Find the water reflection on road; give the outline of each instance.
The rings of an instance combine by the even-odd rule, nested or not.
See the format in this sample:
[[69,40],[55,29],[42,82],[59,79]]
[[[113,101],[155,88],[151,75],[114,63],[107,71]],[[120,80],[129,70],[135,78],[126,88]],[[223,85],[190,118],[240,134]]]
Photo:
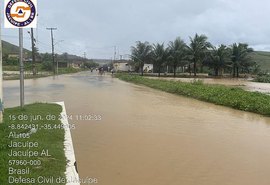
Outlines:
[[[64,101],[69,115],[81,115],[97,114],[102,116],[102,121],[71,120],[76,124],[76,129],[72,131],[79,171],[81,177],[97,177],[100,185],[136,185],[140,184],[155,185],[162,185],[166,184],[175,185],[181,184],[186,185],[270,185],[269,175],[270,167],[270,118],[248,113],[162,92],[145,87],[138,86],[120,81],[109,76],[100,76],[86,72],[77,74],[60,76],[55,78],[51,77],[33,80],[26,80],[26,99],[28,103],[39,101]],[[18,106],[19,100],[19,94],[18,81],[4,81],[5,106]]]

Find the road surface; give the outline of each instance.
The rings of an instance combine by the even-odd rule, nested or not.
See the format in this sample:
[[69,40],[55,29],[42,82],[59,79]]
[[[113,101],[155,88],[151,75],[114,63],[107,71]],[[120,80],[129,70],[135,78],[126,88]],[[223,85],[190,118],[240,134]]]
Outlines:
[[[97,178],[100,185],[180,185],[270,185],[270,118],[265,117],[203,102],[123,82],[108,75],[104,76],[99,76],[90,72],[84,72],[76,74],[59,76],[54,78],[50,77],[32,80],[26,80],[25,86],[26,103],[38,102],[65,101],[68,114],[75,116],[69,121],[76,125],[76,129],[72,133],[80,177],[83,179],[87,177]],[[19,81],[4,81],[5,107],[19,106]],[[101,115],[102,121],[94,121],[84,120],[94,115]]]

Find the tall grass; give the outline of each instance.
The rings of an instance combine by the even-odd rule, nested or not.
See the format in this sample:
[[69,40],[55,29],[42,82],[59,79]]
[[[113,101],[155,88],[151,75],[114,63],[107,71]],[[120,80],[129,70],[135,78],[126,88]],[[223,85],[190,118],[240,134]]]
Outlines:
[[115,75],[120,79],[125,81],[143,85],[160,90],[176,94],[194,98],[200,100],[216,104],[230,107],[235,109],[252,112],[268,116],[270,116],[270,96],[262,93],[256,92],[249,92],[237,87],[229,87],[221,85],[216,85],[204,84],[200,82],[195,82],[191,83],[170,81],[165,80],[151,79],[145,78],[140,76],[120,74]]

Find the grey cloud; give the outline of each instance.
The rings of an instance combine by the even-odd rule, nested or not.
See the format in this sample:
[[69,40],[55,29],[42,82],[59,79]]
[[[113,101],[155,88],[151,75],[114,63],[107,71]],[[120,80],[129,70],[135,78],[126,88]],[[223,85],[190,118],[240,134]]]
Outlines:
[[[137,0],[80,0],[76,1],[72,0],[59,0],[55,1],[47,0],[39,0],[39,27],[38,31],[39,39],[42,43],[47,43],[47,46],[40,44],[40,50],[50,52],[50,47],[49,32],[44,29],[47,27],[57,27],[58,29],[55,33],[56,40],[65,40],[63,43],[59,43],[58,52],[68,51],[80,55],[86,51],[89,58],[111,58],[113,55],[113,46],[117,46],[121,55],[130,51],[130,46],[138,40],[144,41],[146,40],[153,43],[160,42],[167,42],[174,39],[179,36],[183,38],[186,42],[189,42],[189,36],[193,36],[196,33],[207,35],[210,41],[216,45],[223,44],[231,44],[234,42],[246,42],[255,47],[255,49],[266,50],[270,48],[270,26],[267,19],[270,15],[269,9],[270,3],[266,0],[250,1],[252,0],[200,0]],[[4,34],[9,34],[16,35],[16,32],[4,30]],[[14,42],[17,40],[6,37],[6,39]],[[30,47],[28,43],[26,46]]]

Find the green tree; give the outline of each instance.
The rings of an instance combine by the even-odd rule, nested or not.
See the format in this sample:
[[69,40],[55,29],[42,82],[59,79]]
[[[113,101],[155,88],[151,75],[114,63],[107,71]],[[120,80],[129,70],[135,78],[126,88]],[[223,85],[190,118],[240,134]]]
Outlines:
[[227,67],[228,67],[230,59],[230,52],[228,47],[224,45],[220,45],[218,48],[214,47],[213,48],[211,52],[209,53],[207,61],[207,65],[211,68],[214,69],[215,75],[216,76],[222,75],[221,74],[223,69]]
[[210,42],[207,41],[208,38],[204,35],[201,35],[195,34],[194,38],[191,38],[190,36],[190,42],[191,42],[188,48],[189,52],[189,58],[193,64],[194,76],[198,75],[197,74],[197,64],[200,63],[201,65],[202,66],[207,54],[208,50],[211,46]]
[[168,51],[164,46],[164,44],[160,44],[158,43],[153,45],[153,58],[154,64],[157,68],[159,78],[160,76],[161,70],[165,63],[168,57]]
[[152,60],[152,46],[147,42],[143,42],[137,41],[136,44],[136,46],[132,46],[131,49],[131,57],[134,62],[138,64],[141,71],[141,75],[143,76],[143,69],[145,62],[148,62]]
[[253,49],[248,47],[248,44],[242,43],[237,43],[239,44],[234,43],[231,47],[231,59],[232,63],[233,77],[239,77],[239,69],[247,66],[251,65],[251,58],[249,55],[249,53],[253,52]]
[[48,53],[44,53],[46,54],[42,54],[41,58],[43,62],[48,61],[52,61],[52,55]]
[[176,77],[176,70],[179,65],[184,64],[183,61],[187,60],[186,59],[187,50],[187,46],[183,40],[179,37],[169,43],[169,52],[170,54],[169,59],[172,65],[174,74],[174,77]]
[[53,65],[52,61],[43,61],[42,63],[42,67],[41,68],[46,71],[52,71],[53,69]]

